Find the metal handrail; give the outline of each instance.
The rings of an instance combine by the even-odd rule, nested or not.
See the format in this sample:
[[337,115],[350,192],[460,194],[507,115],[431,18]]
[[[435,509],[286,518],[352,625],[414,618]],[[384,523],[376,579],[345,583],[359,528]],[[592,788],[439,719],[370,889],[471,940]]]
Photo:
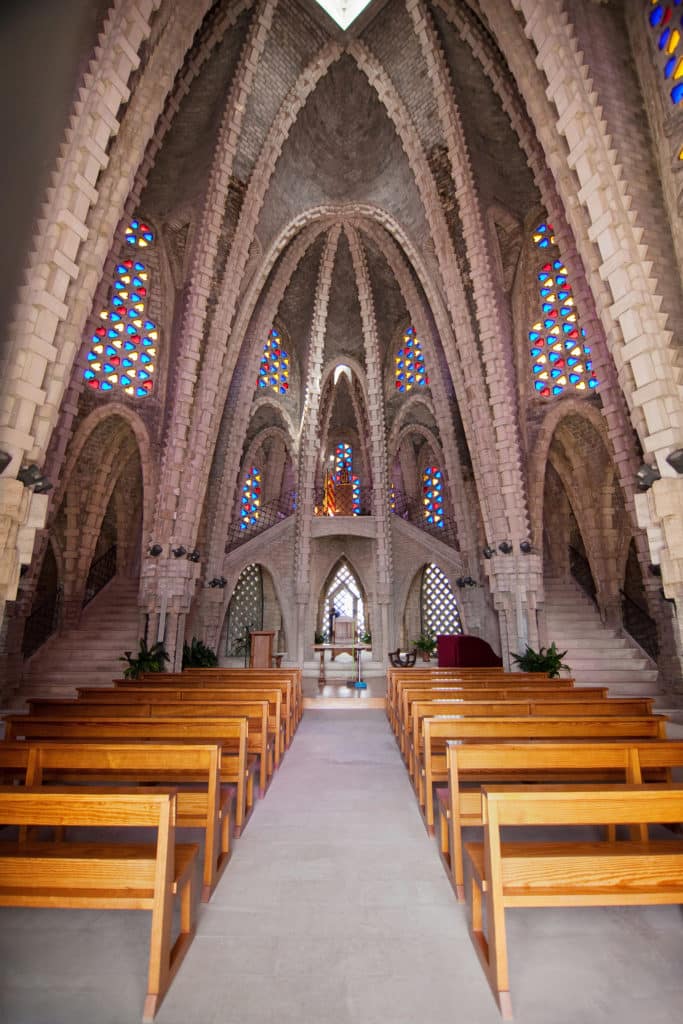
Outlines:
[[624,629],[629,633],[640,647],[655,661],[659,655],[659,645],[657,625],[647,610],[622,590],[618,591],[622,599],[622,616]]
[[259,508],[257,521],[246,528],[239,518],[231,523],[228,532],[224,553],[228,553],[292,515],[296,510],[296,491],[292,490],[286,493],[279,498],[266,503]]
[[28,658],[34,654],[56,630],[59,624],[62,589],[59,585],[56,590],[52,593],[42,602],[33,608],[25,621],[22,645],[22,653],[24,658]]
[[92,563],[89,571],[84,593],[83,608],[91,601],[116,574],[117,568],[117,545],[112,545],[106,552]]

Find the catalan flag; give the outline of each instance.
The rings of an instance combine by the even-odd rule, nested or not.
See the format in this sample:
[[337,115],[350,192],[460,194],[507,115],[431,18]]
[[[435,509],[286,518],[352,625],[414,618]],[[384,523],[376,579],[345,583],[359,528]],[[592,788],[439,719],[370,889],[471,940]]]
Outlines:
[[334,481],[333,475],[326,469],[324,488],[323,509],[323,515],[334,516],[336,513],[336,507]]

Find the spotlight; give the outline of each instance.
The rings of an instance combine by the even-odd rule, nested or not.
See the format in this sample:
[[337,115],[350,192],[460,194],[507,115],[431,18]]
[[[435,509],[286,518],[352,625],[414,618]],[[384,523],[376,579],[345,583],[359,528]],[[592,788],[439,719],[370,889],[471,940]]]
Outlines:
[[200,552],[195,548],[193,551],[187,554],[187,560],[192,561],[190,562],[196,563],[200,561]]
[[46,479],[42,479],[39,483],[35,485],[34,489],[34,493],[39,494],[44,494],[53,489],[53,485],[50,481]]
[[163,546],[155,542],[148,550],[149,555],[153,557],[158,557],[163,551]]
[[40,468],[35,463],[20,469],[17,475],[17,479],[23,484],[28,487],[33,486],[41,481],[42,475]]
[[487,544],[482,551],[483,556],[487,559],[490,559],[495,553],[495,549]]
[[0,451],[0,475],[5,470],[12,460],[12,457],[10,453],[4,451]]
[[636,474],[636,479],[639,487],[643,490],[649,489],[655,481],[660,479],[661,475],[657,467],[652,467],[646,463],[642,463]]
[[525,554],[531,553],[532,549],[532,545],[529,540],[525,540],[520,543],[520,551]]
[[172,549],[172,553],[174,557],[179,558],[186,554],[188,550],[184,546],[180,545],[179,547]]
[[207,585],[212,588],[217,588],[224,589],[227,584],[227,580],[223,576],[213,578]]
[[508,554],[512,552],[513,548],[512,544],[508,541],[504,541],[498,545],[498,549],[501,553]]
[[470,576],[463,577],[459,577],[456,581],[456,585],[460,588],[467,588],[474,587],[477,585],[475,580]]
[[683,474],[683,448],[673,450],[666,458],[666,462],[679,474]]

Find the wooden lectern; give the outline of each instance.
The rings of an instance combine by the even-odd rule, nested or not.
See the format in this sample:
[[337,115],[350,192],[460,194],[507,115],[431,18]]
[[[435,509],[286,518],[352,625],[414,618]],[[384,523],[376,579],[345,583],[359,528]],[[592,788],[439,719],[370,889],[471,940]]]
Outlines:
[[275,631],[252,631],[250,634],[250,656],[249,667],[257,669],[272,668],[273,639],[275,635]]

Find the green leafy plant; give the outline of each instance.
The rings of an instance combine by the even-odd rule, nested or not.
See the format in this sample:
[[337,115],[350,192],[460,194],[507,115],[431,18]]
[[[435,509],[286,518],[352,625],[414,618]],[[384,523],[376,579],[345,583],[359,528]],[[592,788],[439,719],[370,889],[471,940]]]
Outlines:
[[541,647],[537,652],[527,645],[523,654],[515,654],[511,652],[511,656],[520,670],[527,672],[546,672],[550,679],[559,677],[561,669],[569,669],[569,665],[565,664],[562,659],[568,651],[558,652],[555,641],[547,648]]
[[218,664],[218,659],[216,653],[199,639],[193,636],[190,644],[185,643],[183,647],[182,668],[205,668],[216,667]]
[[413,641],[414,646],[425,655],[431,657],[435,651],[437,646],[437,641],[436,636],[432,630],[428,629],[420,634],[419,638]]
[[360,637],[360,642],[368,645],[372,643],[372,637],[370,632],[364,631]]
[[162,642],[158,641],[149,648],[144,638],[140,638],[138,655],[133,656],[131,651],[126,652],[118,659],[127,663],[127,667],[124,672],[124,678],[136,679],[144,673],[162,672],[169,657]]
[[326,634],[316,630],[314,633],[314,643],[317,645],[322,644],[327,642],[326,638]]

